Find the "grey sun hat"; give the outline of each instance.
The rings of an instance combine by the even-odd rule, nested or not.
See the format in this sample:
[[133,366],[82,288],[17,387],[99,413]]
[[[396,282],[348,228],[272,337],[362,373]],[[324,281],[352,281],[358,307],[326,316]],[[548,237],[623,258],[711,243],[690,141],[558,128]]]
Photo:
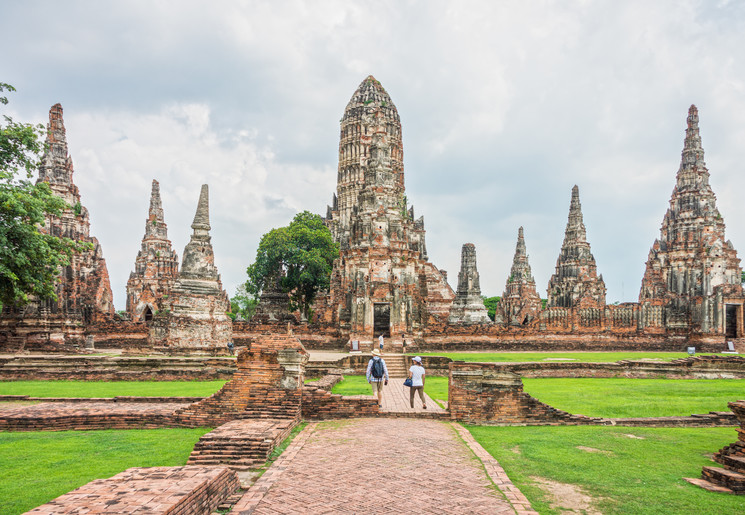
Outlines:
[[420,363],[422,362],[422,358],[418,356],[414,356],[416,357],[412,358],[413,361]]

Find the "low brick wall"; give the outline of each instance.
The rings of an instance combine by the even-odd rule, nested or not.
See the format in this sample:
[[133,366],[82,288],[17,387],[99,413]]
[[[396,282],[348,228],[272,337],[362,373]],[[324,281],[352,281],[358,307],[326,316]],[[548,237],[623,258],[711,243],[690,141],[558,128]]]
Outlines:
[[371,396],[360,395],[356,396],[345,396],[333,394],[326,390],[311,384],[303,386],[302,417],[309,420],[320,420],[377,416],[379,412],[377,399]]
[[454,362],[450,366],[450,383],[448,405],[452,419],[468,423],[494,425],[584,425],[601,423],[601,419],[574,415],[556,409],[541,402],[524,392],[522,382],[519,376],[494,364],[486,364]]
[[54,356],[19,355],[0,359],[0,380],[87,380],[110,381],[144,381],[219,380],[230,379],[236,370],[235,357],[204,357],[128,356]]

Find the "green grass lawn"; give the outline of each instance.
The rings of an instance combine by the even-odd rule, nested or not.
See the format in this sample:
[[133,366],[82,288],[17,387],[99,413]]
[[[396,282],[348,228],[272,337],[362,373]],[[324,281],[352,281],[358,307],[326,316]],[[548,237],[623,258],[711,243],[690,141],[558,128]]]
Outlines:
[[146,396],[150,397],[167,396],[174,396],[203,397],[208,396],[220,389],[227,381],[113,381],[109,382],[101,381],[0,381],[0,395],[28,395],[34,397],[103,397],[126,396]]
[[[498,352],[494,353],[476,352],[453,353],[449,352],[432,352],[419,354],[421,356],[445,356],[457,361],[478,362],[531,362],[535,361],[578,362],[615,362],[621,360],[655,359],[663,361],[668,361],[688,357],[684,352],[675,353],[669,352]],[[712,354],[699,354],[703,356]]]
[[175,466],[184,465],[195,444],[211,428],[169,429],[43,432],[0,432],[0,514],[22,513],[95,479],[110,477],[130,467]]
[[523,378],[524,390],[534,397],[554,407],[576,414],[603,417],[616,417],[675,416],[705,413],[711,411],[730,411],[726,403],[745,398],[745,379],[705,380],[643,379],[612,378]]
[[[344,376],[343,380],[335,385],[332,389],[332,393],[343,395],[372,395],[372,390],[364,375],[350,375]],[[447,401],[448,397],[448,377],[434,377],[425,377],[425,391],[432,399],[436,400]],[[403,382],[403,379],[397,378],[392,380]]]
[[593,509],[604,514],[739,514],[745,512],[745,497],[712,493],[684,482],[682,477],[700,477],[702,465],[716,465],[706,457],[738,438],[733,428],[640,428],[606,427],[504,427],[466,426],[476,439],[503,467],[512,481],[528,497],[534,508],[542,514],[567,513],[550,506],[551,500],[533,478],[542,478],[561,483],[575,485],[593,498]]

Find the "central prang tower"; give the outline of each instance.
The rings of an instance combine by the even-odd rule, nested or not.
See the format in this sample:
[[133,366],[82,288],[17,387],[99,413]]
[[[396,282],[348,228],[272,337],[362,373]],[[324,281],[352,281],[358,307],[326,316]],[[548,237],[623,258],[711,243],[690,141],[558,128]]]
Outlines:
[[446,320],[454,295],[443,273],[427,261],[423,216],[415,220],[413,207],[408,206],[404,186],[403,153],[400,119],[396,108],[382,85],[373,76],[368,76],[360,85],[348,103],[341,121],[337,191],[328,210],[326,220],[342,252],[334,264],[328,301],[327,321],[338,325],[343,334],[366,345],[382,334],[386,337],[389,346],[400,347],[404,339],[410,340],[421,336],[424,326],[431,321]]

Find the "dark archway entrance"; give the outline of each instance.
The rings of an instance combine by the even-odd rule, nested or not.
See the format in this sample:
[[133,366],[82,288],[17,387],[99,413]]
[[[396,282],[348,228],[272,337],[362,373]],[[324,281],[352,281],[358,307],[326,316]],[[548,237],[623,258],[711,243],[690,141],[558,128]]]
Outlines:
[[382,335],[385,337],[390,337],[390,303],[374,303],[373,324],[373,337],[376,338]]
[[152,321],[153,317],[153,312],[150,307],[151,306],[146,306],[143,315],[145,322],[149,322]]
[[741,308],[741,306],[733,304],[727,304],[725,307],[725,338],[738,338],[738,312]]

